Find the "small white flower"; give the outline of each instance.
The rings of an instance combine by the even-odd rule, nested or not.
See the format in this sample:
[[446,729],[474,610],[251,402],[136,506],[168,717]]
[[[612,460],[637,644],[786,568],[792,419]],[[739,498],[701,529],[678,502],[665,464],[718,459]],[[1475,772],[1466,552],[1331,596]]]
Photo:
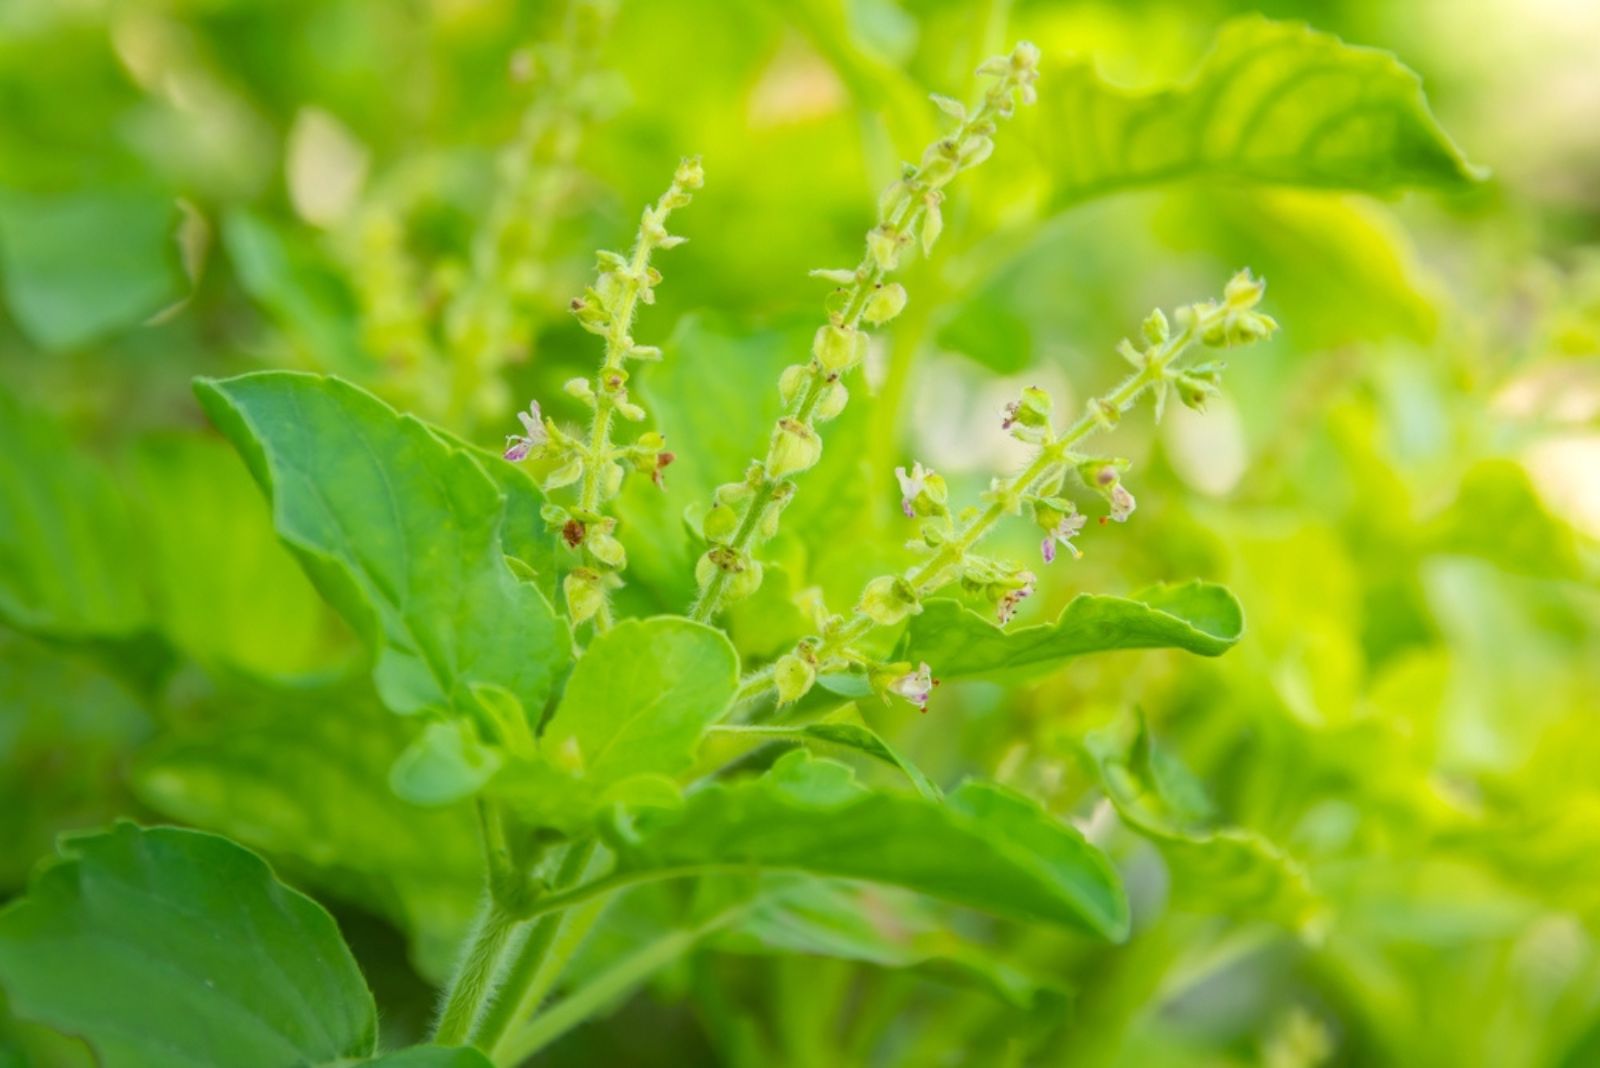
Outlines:
[[1075,512],[1061,516],[1060,520],[1041,542],[1041,554],[1045,563],[1050,564],[1054,562],[1057,542],[1064,547],[1076,558],[1081,558],[1082,552],[1072,543],[1072,539],[1081,532],[1086,522],[1086,517],[1081,514]]
[[1117,522],[1125,522],[1134,511],[1136,507],[1136,499],[1120,482],[1110,489],[1109,495],[1110,507],[1109,518]]
[[543,423],[539,404],[536,400],[531,402],[527,411],[518,413],[518,418],[525,431],[524,435],[507,435],[504,459],[513,462],[521,462],[535,449],[545,444],[548,439],[548,433]]
[[918,707],[919,711],[926,712],[929,699],[934,688],[939,685],[939,681],[931,676],[931,668],[926,662],[921,662],[917,670],[901,676],[888,685],[888,690]]
[[1023,571],[1017,577],[1021,584],[1003,595],[997,605],[998,622],[1003,626],[1011,620],[1021,602],[1035,592],[1036,577],[1032,572]]
[[924,491],[927,478],[934,472],[924,468],[920,462],[915,462],[909,475],[903,466],[895,468],[895,474],[902,492],[902,511],[907,518],[915,518],[914,500]]

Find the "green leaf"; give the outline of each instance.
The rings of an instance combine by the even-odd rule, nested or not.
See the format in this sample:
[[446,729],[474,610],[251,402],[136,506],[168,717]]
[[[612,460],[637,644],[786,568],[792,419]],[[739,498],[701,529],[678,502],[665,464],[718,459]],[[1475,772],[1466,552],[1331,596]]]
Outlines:
[[1211,806],[1199,784],[1176,759],[1155,745],[1141,716],[1130,739],[1126,729],[1107,729],[1090,734],[1084,743],[1099,772],[1104,790],[1123,822],[1158,846],[1172,873],[1175,893],[1184,907],[1279,921],[1317,938],[1323,921],[1322,908],[1301,865],[1266,837],[1244,828],[1212,826]]
[[499,771],[502,761],[498,751],[481,743],[472,724],[461,720],[430,722],[396,760],[390,772],[389,784],[397,796],[416,805],[430,807],[451,805],[472,796]]
[[722,716],[738,685],[738,659],[729,641],[716,630],[680,617],[660,617],[622,622],[596,638],[574,668],[561,699],[542,736],[541,748],[550,761],[571,769],[593,786],[602,787],[639,775],[670,775],[688,766],[704,730]]
[[844,882],[772,874],[761,879],[761,887],[737,925],[718,936],[714,947],[723,952],[799,954],[854,960],[892,969],[914,969],[979,985],[1013,1006],[1027,1007],[1041,990],[1038,983],[984,946],[963,939],[944,918],[910,893],[883,886],[855,886]]
[[1119,881],[1106,859],[1077,832],[1028,800],[990,784],[968,781],[941,804],[917,797],[871,792],[858,784],[846,764],[815,758],[801,749],[783,756],[765,776],[739,783],[717,785],[692,794],[680,810],[647,810],[632,826],[612,828],[620,881],[743,868],[786,870],[895,885],[955,903],[1022,920],[1077,927],[1114,940],[1125,936],[1129,916]]
[[142,829],[126,822],[105,833],[64,840],[61,859],[40,870],[26,897],[0,913],[0,978],[16,1014],[86,1038],[107,1068],[178,1068],[185,1065],[275,1068],[287,1064],[322,1064],[371,1054],[376,1032],[376,1006],[331,917],[315,902],[278,882],[261,859],[221,837],[175,828]]
[[1424,545],[1433,552],[1468,555],[1486,559],[1509,572],[1551,579],[1582,579],[1587,572],[1575,533],[1564,521],[1552,515],[1539,496],[1525,467],[1509,459],[1480,461],[1465,473],[1456,500],[1424,528]]
[[389,714],[368,695],[321,689],[267,693],[252,701],[231,694],[196,717],[205,726],[168,737],[142,754],[131,777],[139,800],[163,816],[226,835],[265,854],[320,890],[386,916],[410,936],[413,959],[427,978],[446,977],[481,894],[481,857],[476,816],[470,806],[422,808],[398,802],[387,784],[391,767],[415,731],[414,723]]
[[480,1051],[471,1047],[417,1046],[378,1057],[368,1063],[385,1068],[493,1068],[492,1062]]
[[1054,623],[1004,630],[951,599],[929,600],[922,613],[913,617],[898,656],[913,661],[927,661],[941,678],[1047,671],[1068,658],[1089,653],[1132,649],[1175,648],[1206,656],[1220,656],[1242,636],[1243,618],[1239,602],[1223,587],[1202,581],[1178,585],[1152,587],[1129,598],[1084,594],[1073,599]]
[[1081,64],[1041,82],[1040,129],[1050,132],[1047,166],[1055,181],[1053,200],[1060,207],[1135,186],[1203,176],[1256,182],[1345,189],[1386,195],[1408,187],[1460,188],[1481,179],[1485,172],[1468,163],[1429,111],[1419,77],[1388,52],[1349,45],[1297,23],[1282,23],[1251,16],[1228,23],[1189,81],[1158,92],[1133,92],[1107,85],[1089,63]]
[[538,717],[570,655],[570,633],[534,584],[518,577],[506,562],[501,533],[506,505],[495,483],[468,452],[453,447],[416,419],[398,414],[374,396],[338,379],[288,372],[267,372],[225,380],[199,380],[195,388],[207,412],[238,448],[272,501],[275,527],[324,594],[376,651],[375,680],[385,702],[398,713],[451,709],[468,717],[478,714],[473,684],[497,685],[516,697],[530,717]]
[[195,435],[167,434],[139,442],[131,479],[137,490],[134,512],[149,551],[142,566],[152,590],[153,611],[159,627],[174,645],[203,664],[268,677],[302,676],[338,666],[353,651],[348,636],[324,606],[289,552],[276,540],[267,508],[250,484],[244,467],[224,442]]
[[768,725],[726,724],[711,728],[715,735],[752,743],[777,742],[834,746],[858,752],[900,770],[925,799],[939,800],[943,793],[922,771],[891,747],[881,736],[862,721],[854,705],[848,705],[817,722],[795,725]]
[[74,640],[129,637],[149,626],[148,607],[137,569],[128,566],[128,546],[134,542],[134,529],[112,474],[102,463],[77,447],[64,431],[38,409],[0,389],[0,620],[27,632]]
[[0,266],[6,299],[18,325],[40,348],[68,349],[143,321],[181,297],[183,290],[176,238],[178,215],[173,199],[151,193],[100,189],[89,192],[39,195],[0,191]]

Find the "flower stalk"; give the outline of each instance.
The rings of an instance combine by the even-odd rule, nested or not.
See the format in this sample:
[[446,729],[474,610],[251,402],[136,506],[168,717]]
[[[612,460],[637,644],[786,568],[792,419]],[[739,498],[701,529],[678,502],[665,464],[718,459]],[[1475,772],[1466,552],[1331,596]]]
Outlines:
[[654,289],[662,277],[651,264],[653,253],[680,245],[687,239],[669,233],[665,226],[673,210],[686,206],[703,183],[703,171],[698,157],[682,161],[668,190],[644,212],[632,250],[628,255],[599,251],[596,283],[571,302],[570,310],[585,329],[604,338],[605,355],[593,379],[576,378],[566,383],[566,391],[592,409],[588,432],[574,435],[542,415],[537,401],[519,416],[525,433],[508,437],[504,456],[510,461],[535,460],[539,480],[546,491],[577,484],[576,500],[571,507],[549,503],[542,515],[580,559],[562,581],[568,612],[575,625],[592,621],[600,631],[610,627],[609,592],[621,585],[620,573],[627,567],[626,551],[615,535],[616,519],[605,513],[605,505],[616,496],[629,469],[648,474],[659,486],[663,471],[674,460],[659,432],[647,431],[627,445],[612,440],[616,417],[635,423],[645,419],[645,410],[630,399],[628,363],[660,360],[660,349],[636,343],[631,332],[639,305],[654,303]]
[[977,555],[973,549],[1006,517],[1029,511],[1045,535],[1040,550],[1046,564],[1054,561],[1058,544],[1081,556],[1071,541],[1086,521],[1073,502],[1061,496],[1068,478],[1075,473],[1086,488],[1106,498],[1109,520],[1126,522],[1137,504],[1121,480],[1126,461],[1082,454],[1076,447],[1097,432],[1111,428],[1147,393],[1153,393],[1158,420],[1172,390],[1185,405],[1198,409],[1216,392],[1222,364],[1182,365],[1182,358],[1195,345],[1224,350],[1266,338],[1277,328],[1271,317],[1255,310],[1265,287],[1245,270],[1228,282],[1222,302],[1210,301],[1179,309],[1175,333],[1159,309],[1145,321],[1143,348],[1125,340],[1118,350],[1135,368],[1116,388],[1089,401],[1082,416],[1058,433],[1053,430],[1050,398],[1032,387],[1006,409],[1003,426],[1019,439],[1038,446],[1030,463],[1012,479],[997,480],[984,495],[985,508],[968,508],[959,521],[950,512],[943,478],[919,464],[897,470],[905,516],[922,519],[920,539],[911,544],[927,558],[903,574],[879,576],[867,584],[851,616],[818,614],[818,630],[770,667],[745,676],[737,697],[748,702],[776,689],[779,703],[791,703],[807,692],[818,674],[854,669],[865,671],[879,694],[900,696],[925,711],[932,683],[926,664],[882,663],[860,650],[859,643],[879,627],[895,626],[921,610],[923,599],[954,581],[993,600],[1002,626],[1034,588],[1036,575],[1021,567]]
[[816,425],[838,416],[849,400],[843,378],[863,361],[868,339],[862,324],[880,325],[894,318],[907,304],[903,286],[886,280],[914,245],[928,256],[943,230],[943,189],[960,173],[983,162],[991,153],[998,122],[1013,115],[1017,103],[1034,103],[1039,52],[1024,41],[1008,55],[987,61],[978,72],[995,80],[973,111],[945,97],[933,98],[956,125],[952,132],[929,145],[918,164],[906,164],[901,177],[880,196],[878,224],[866,235],[866,252],[856,268],[816,270],[812,274],[836,285],[828,301],[828,322],[816,332],[810,362],[789,367],[779,383],[786,409],[771,433],[766,458],[751,465],[744,480],[719,487],[701,528],[710,546],[696,565],[699,595],[689,615],[700,622],[712,620],[729,601],[750,594],[761,584],[761,567],[752,550],[777,532],[781,512],[795,494],[794,477],[819,461],[823,445]]

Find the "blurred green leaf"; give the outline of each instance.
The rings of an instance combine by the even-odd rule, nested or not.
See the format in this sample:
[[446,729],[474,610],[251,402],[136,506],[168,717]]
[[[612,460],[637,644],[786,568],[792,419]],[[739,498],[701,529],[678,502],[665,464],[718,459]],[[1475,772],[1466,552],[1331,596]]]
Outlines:
[[323,1064],[371,1054],[377,1028],[374,1002],[332,918],[318,904],[278,882],[261,859],[219,836],[172,828],[143,829],[124,822],[109,832],[65,840],[61,858],[40,871],[27,896],[0,913],[0,977],[16,1013],[86,1037],[108,1068],[169,1068],[174,1064],[260,1066]]
[[1353,46],[1297,23],[1281,23],[1250,15],[1227,24],[1191,78],[1175,88],[1137,94],[1107,85],[1089,64],[1082,64],[1041,81],[1040,128],[1049,132],[1047,156],[1057,208],[1137,185],[1202,176],[1267,183],[1346,189],[1383,194],[1410,187],[1462,188],[1482,177],[1438,125],[1427,105],[1418,76],[1386,51]]
[[691,795],[681,809],[647,811],[614,838],[619,874],[648,876],[656,872],[690,873],[744,867],[785,870],[896,885],[951,902],[1019,919],[1078,927],[1112,940],[1127,933],[1127,908],[1118,879],[1104,858],[1075,831],[1026,799],[987,783],[967,782],[943,803],[869,791],[855,782],[848,766],[812,757],[803,750],[785,755],[762,777],[733,785],[714,785]]
[[128,512],[111,472],[98,460],[76,446],[41,410],[0,389],[0,619],[29,632],[74,639],[131,637],[149,624],[148,608],[137,570],[128,566],[128,546],[136,542]]
[[720,737],[750,743],[782,742],[837,747],[860,753],[895,768],[903,773],[921,795],[930,800],[939,800],[943,793],[921,770],[908,761],[876,732],[864,723],[853,704],[827,715],[823,720],[799,725],[765,725],[731,724],[712,727],[713,732]]
[[426,976],[443,979],[454,962],[456,940],[467,927],[481,890],[477,821],[469,805],[423,808],[399,803],[387,785],[390,768],[414,731],[413,724],[388,714],[369,697],[341,690],[267,692],[251,702],[231,695],[205,716],[206,728],[168,737],[142,754],[133,769],[133,787],[144,804],[170,818],[227,835],[276,859],[293,859],[296,872],[339,897],[389,916],[410,936],[413,957]]
[[377,1057],[367,1063],[384,1068],[493,1068],[493,1064],[483,1053],[471,1047],[418,1046]]
[[178,215],[172,198],[155,194],[104,189],[73,193],[38,195],[0,189],[0,266],[6,298],[18,324],[38,346],[49,349],[69,349],[143,321],[180,298],[183,292],[176,236]]
[[1068,658],[1089,653],[1131,649],[1175,648],[1205,656],[1218,656],[1235,644],[1243,633],[1243,615],[1238,601],[1223,587],[1202,581],[1179,585],[1152,587],[1129,598],[1084,594],[1075,597],[1054,623],[1004,630],[953,600],[931,599],[920,614],[913,617],[898,654],[902,659],[928,662],[942,679],[1046,671]]
[[400,416],[381,401],[341,380],[291,373],[260,373],[227,380],[201,380],[195,385],[202,404],[243,455],[273,505],[276,529],[323,592],[376,652],[375,681],[386,703],[398,713],[451,709],[470,718],[478,712],[473,683],[501,685],[519,700],[528,716],[537,718],[570,656],[567,628],[533,584],[518,578],[506,564],[501,537],[505,506],[495,484],[469,454],[451,447],[413,418]]
[[134,457],[135,512],[150,555],[143,565],[159,627],[176,646],[201,663],[266,676],[297,676],[337,666],[344,656],[331,620],[315,591],[274,534],[268,509],[249,483],[246,469],[226,445],[210,437],[167,435],[142,440]]
[[261,217],[241,210],[229,213],[222,219],[222,241],[241,286],[284,330],[295,350],[311,365],[353,374],[372,370],[361,349],[357,328],[356,303],[344,279],[328,267],[303,238],[297,239]]
[[1512,573],[1555,579],[1582,579],[1586,572],[1573,530],[1544,507],[1524,467],[1512,460],[1484,460],[1467,470],[1455,501],[1424,528],[1424,545],[1433,552],[1469,555],[1486,559]]
[[1211,827],[1211,808],[1200,786],[1174,757],[1156,747],[1141,716],[1129,739],[1127,731],[1111,728],[1089,735],[1085,744],[1097,767],[1108,798],[1124,822],[1156,845],[1171,869],[1180,904],[1187,908],[1222,911],[1240,916],[1274,919],[1314,937],[1320,932],[1321,908],[1303,867],[1262,835],[1234,827]]

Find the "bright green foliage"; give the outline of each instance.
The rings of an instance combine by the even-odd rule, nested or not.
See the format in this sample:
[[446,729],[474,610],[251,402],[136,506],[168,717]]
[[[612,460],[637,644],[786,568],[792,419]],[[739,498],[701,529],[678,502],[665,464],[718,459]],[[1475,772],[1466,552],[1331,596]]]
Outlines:
[[1062,206],[1114,191],[1176,179],[1208,177],[1386,193],[1413,186],[1463,188],[1482,177],[1438,125],[1425,101],[1419,77],[1387,52],[1350,46],[1304,26],[1249,17],[1227,24],[1194,75],[1179,87],[1138,95],[1107,85],[1088,63],[1053,78],[1042,96],[1039,123],[1048,131],[1054,203]]
[[1239,602],[1224,588],[1211,583],[1196,582],[1170,587],[1155,587],[1128,598],[1088,594],[1077,595],[1053,623],[1004,630],[954,600],[930,600],[921,614],[912,618],[902,648],[902,658],[937,664],[943,677],[988,677],[1004,673],[1035,673],[1051,669],[1073,656],[1123,649],[1175,648],[1205,656],[1219,656],[1239,640],[1245,627]]
[[143,829],[122,823],[107,833],[66,840],[61,858],[40,871],[28,898],[0,913],[0,976],[17,1010],[88,1039],[108,1068],[238,1065],[328,1064],[371,1054],[376,1036],[376,1007],[330,915],[307,897],[280,884],[258,857],[218,836],[171,828]]
[[1119,884],[1106,862],[1078,833],[1022,797],[986,783],[968,782],[941,803],[872,792],[856,783],[848,767],[798,751],[784,756],[767,775],[749,782],[711,787],[693,795],[679,811],[648,812],[615,833],[619,873],[631,878],[755,867],[882,882],[1010,917],[1079,927],[1114,940],[1126,935],[1127,909]]
[[942,794],[937,785],[862,721],[851,705],[818,721],[791,726],[767,725],[728,725],[714,728],[718,735],[742,742],[783,742],[800,745],[815,745],[822,748],[835,747],[856,752],[893,767],[902,772],[919,794],[930,800],[939,800]]
[[385,702],[398,713],[451,710],[469,716],[476,710],[473,683],[503,686],[533,715],[541,710],[568,655],[567,629],[537,589],[507,566],[500,532],[504,517],[503,499],[477,460],[350,384],[309,375],[270,373],[198,384],[202,403],[246,458],[257,480],[272,499],[276,528],[323,592],[375,650],[375,681]]
[[154,192],[89,192],[36,195],[0,188],[0,276],[4,277],[6,298],[19,323],[43,349],[66,349],[79,346],[103,334],[127,328],[161,311],[182,296],[177,247],[178,213],[172,201]]

